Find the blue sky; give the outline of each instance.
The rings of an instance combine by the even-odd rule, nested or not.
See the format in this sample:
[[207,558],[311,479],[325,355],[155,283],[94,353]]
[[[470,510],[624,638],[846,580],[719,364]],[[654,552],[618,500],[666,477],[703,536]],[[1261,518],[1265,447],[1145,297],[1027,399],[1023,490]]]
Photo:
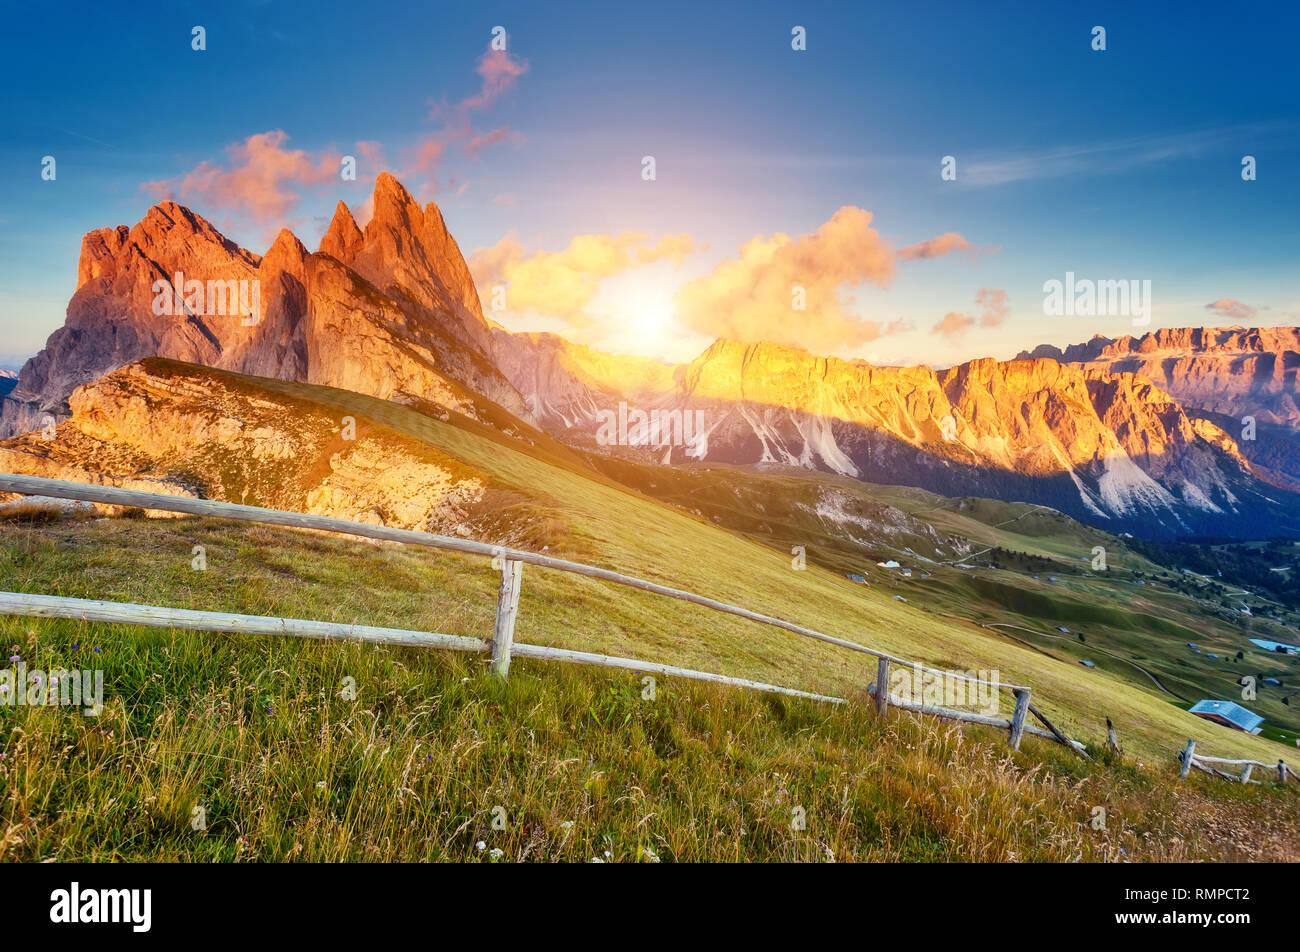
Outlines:
[[[283,223],[314,248],[339,197],[360,211],[375,171],[389,167],[419,198],[436,200],[466,255],[517,241],[514,269],[498,276],[522,307],[490,315],[510,327],[553,329],[600,346],[689,359],[724,320],[712,312],[686,320],[678,290],[692,280],[736,332],[771,337],[772,321],[735,295],[735,282],[787,280],[754,259],[720,291],[716,269],[756,236],[790,235],[797,268],[831,243],[805,242],[846,206],[870,212],[869,230],[893,252],[953,232],[970,248],[926,259],[867,264],[815,318],[790,314],[789,341],[815,349],[829,339],[814,324],[858,321],[876,330],[824,350],[891,363],[946,362],[1135,331],[1128,316],[1046,317],[1042,283],[1071,271],[1086,278],[1151,280],[1155,326],[1300,323],[1300,83],[1293,64],[1300,17],[1295,5],[1249,9],[1206,4],[825,4],[249,3],[237,1],[75,9],[4,3],[5,135],[0,145],[0,366],[20,364],[64,319],[82,233],[105,225],[134,224],[164,188],[258,253]],[[274,184],[289,201],[280,214],[259,216],[211,191],[182,189],[200,165],[232,172],[242,161],[230,148],[277,130],[310,168],[374,142],[381,156],[361,160],[357,182],[306,176]],[[551,257],[580,235],[615,236],[643,234],[647,248],[666,235],[689,235],[685,257],[585,271],[588,256]],[[549,283],[559,270],[591,293],[549,314],[525,288],[525,272]],[[495,25],[506,27],[508,60],[521,71],[490,93],[480,67]],[[1006,312],[981,323],[980,289],[1005,292]],[[410,156],[418,142],[439,142],[440,159],[422,166]],[[950,313],[973,318],[956,334],[933,330]],[[940,181],[942,156],[957,158],[957,181]],[[1241,157],[1256,156],[1258,180],[1242,182]],[[207,50],[191,50],[192,26],[206,28]],[[793,26],[806,27],[807,50],[791,50]],[[642,156],[656,157],[656,180],[641,180]],[[1091,50],[1093,26],[1106,27],[1106,51]],[[44,155],[57,159],[56,181],[40,178]],[[500,130],[499,141],[468,150],[471,140]]]

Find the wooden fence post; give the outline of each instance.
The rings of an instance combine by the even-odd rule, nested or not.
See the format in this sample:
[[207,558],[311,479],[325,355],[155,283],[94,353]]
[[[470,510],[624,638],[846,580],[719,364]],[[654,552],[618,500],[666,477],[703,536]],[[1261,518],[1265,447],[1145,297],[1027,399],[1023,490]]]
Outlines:
[[1107,741],[1109,749],[1116,755],[1122,755],[1122,751],[1118,739],[1117,733],[1110,718],[1106,717],[1107,731]]
[[515,560],[502,560],[498,604],[493,633],[491,671],[502,679],[508,676],[515,623],[517,615],[521,586],[522,562]]
[[883,657],[878,659],[875,702],[877,714],[881,716],[885,716],[888,706],[890,661]]
[[1016,703],[1010,728],[1009,744],[1013,750],[1019,750],[1021,739],[1024,731],[1026,714],[1029,706],[1031,692],[1027,690],[1019,690],[1015,692]]
[[1278,779],[1281,784],[1285,785],[1287,777],[1287,766],[1282,759],[1279,759],[1277,767],[1278,771]]
[[1190,738],[1187,744],[1181,755],[1182,765],[1180,772],[1180,779],[1188,778],[1192,764],[1196,742]]

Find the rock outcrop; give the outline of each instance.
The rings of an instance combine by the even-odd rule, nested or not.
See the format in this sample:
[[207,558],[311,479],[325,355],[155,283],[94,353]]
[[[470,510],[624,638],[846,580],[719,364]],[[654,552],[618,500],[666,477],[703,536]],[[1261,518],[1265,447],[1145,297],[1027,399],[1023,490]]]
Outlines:
[[468,269],[435,204],[422,207],[386,172],[375,183],[375,215],[362,232],[342,202],[317,254],[310,253],[292,233],[282,230],[264,257],[237,246],[202,217],[171,201],[153,207],[136,226],[98,229],[84,236],[75,292],[68,307],[66,322],[22,369],[16,385],[0,406],[0,437],[35,429],[47,415],[57,421],[68,415],[67,400],[75,388],[140,358],[158,356],[256,375],[329,385],[388,399],[424,401],[477,417],[485,399],[526,420],[529,415],[522,398],[494,366],[492,332],[484,319]]
[[1240,419],[1249,415],[1261,423],[1274,424],[1300,430],[1300,386],[1296,380],[1300,365],[1300,327],[1232,328],[1164,328],[1138,337],[1126,336],[1115,340],[1097,335],[1088,342],[1061,349],[1046,344],[1019,356],[1044,356],[1090,369],[1137,374],[1148,378],[1188,408]]
[[337,412],[323,405],[266,391],[251,383],[203,368],[152,358],[123,367],[75,390],[70,399],[71,415],[49,434],[38,430],[0,443],[0,471],[265,506],[397,527],[470,536],[476,532],[475,517],[488,485],[486,479],[455,459],[383,427],[353,417],[354,433]]

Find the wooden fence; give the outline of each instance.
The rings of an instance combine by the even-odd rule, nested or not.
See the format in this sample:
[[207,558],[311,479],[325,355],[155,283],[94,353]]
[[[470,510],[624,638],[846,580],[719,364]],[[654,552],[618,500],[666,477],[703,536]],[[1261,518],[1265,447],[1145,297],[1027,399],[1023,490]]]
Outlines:
[[[877,682],[867,689],[881,715],[890,707],[1008,730],[1010,747],[1018,749],[1025,732],[1057,741],[1086,757],[1085,745],[1066,736],[1030,703],[1031,689],[1027,686],[980,679],[921,665],[860,644],[710,598],[608,570],[526,551],[447,536],[244,505],[0,472],[0,491],[337,533],[490,557],[500,572],[497,609],[492,637],[487,639],[370,626],[173,608],[0,591],[0,614],[56,618],[205,631],[283,635],[328,640],[350,640],[489,653],[491,670],[506,678],[512,657],[541,659],[705,681],[836,704],[847,703],[846,699],[777,685],[641,660],[516,642],[514,638],[524,564],[581,575],[696,604],[877,658]],[[891,695],[888,688],[892,663],[1014,694],[1013,717],[1007,719],[925,704]],[[1047,730],[1025,723],[1030,712],[1046,726]]]
[[[1210,775],[1242,783],[1258,783],[1262,781],[1250,779],[1253,768],[1258,767],[1268,771],[1276,771],[1278,783],[1285,784],[1288,778],[1300,780],[1294,772],[1280,758],[1275,765],[1248,759],[1230,759],[1210,757],[1195,753],[1196,743],[1195,739],[1189,739],[1187,745],[1177,756],[1181,764],[1180,779],[1188,778],[1190,771],[1194,768]],[[1213,764],[1244,767],[1239,775],[1230,773],[1213,766]]]

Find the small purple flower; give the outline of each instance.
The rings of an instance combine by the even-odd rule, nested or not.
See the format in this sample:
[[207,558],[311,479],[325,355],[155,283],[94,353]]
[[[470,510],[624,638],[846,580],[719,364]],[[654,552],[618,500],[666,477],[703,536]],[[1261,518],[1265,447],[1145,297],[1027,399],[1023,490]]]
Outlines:
[[96,647],[92,650],[96,653],[100,653],[100,648],[98,647]]
[[71,646],[74,650],[78,650],[81,646],[79,644],[75,644]]
[[9,661],[13,662],[17,662],[21,660],[19,655],[13,655],[9,657]]

